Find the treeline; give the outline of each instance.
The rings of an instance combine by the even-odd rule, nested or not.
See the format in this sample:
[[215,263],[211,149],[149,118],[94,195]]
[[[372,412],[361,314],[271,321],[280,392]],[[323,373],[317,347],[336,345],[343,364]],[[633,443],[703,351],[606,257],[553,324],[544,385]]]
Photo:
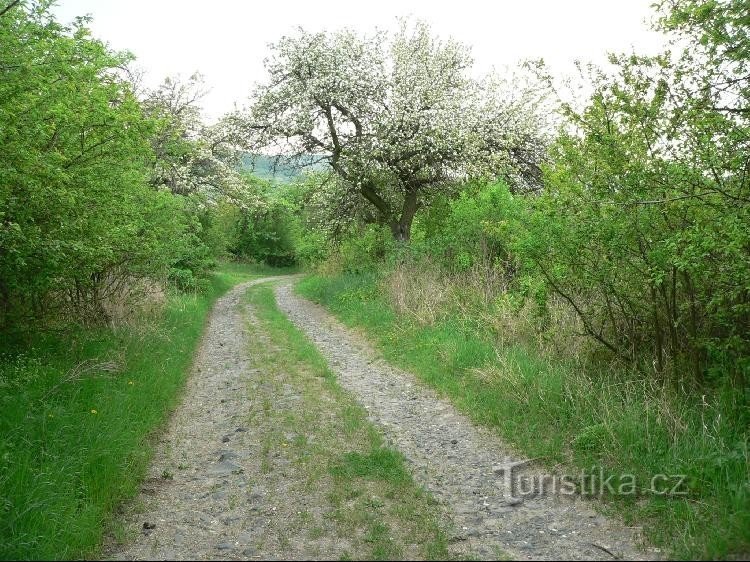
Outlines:
[[[381,269],[384,258],[414,265],[414,278],[427,267],[436,279],[474,270],[490,305],[498,299],[535,307],[536,329],[552,338],[564,326],[556,325],[551,308],[567,311],[565,327],[594,341],[594,354],[642,368],[659,380],[686,387],[724,380],[745,389],[750,371],[750,55],[748,4],[738,1],[708,2],[687,0],[661,3],[657,26],[671,38],[670,50],[657,56],[611,55],[611,71],[581,67],[582,82],[592,93],[585,103],[565,103],[541,64],[531,66],[533,80],[517,84],[520,94],[494,89],[495,80],[474,84],[465,77],[467,55],[460,46],[434,38],[424,26],[402,29],[393,40],[391,72],[377,68],[384,58],[377,40],[349,35],[304,35],[278,43],[269,70],[274,79],[258,92],[250,122],[266,123],[258,142],[292,136],[299,154],[318,147],[330,170],[304,200],[302,212],[308,235],[319,243],[317,255],[326,254],[344,270]],[[539,108],[555,108],[557,127],[551,135]],[[357,81],[380,83],[389,95],[354,88]],[[304,74],[309,60],[326,61],[318,76]],[[426,75],[414,70],[419,64],[435,69]],[[352,81],[343,87],[337,77],[347,74]],[[477,126],[479,120],[492,121],[492,126]]]
[[[405,23],[393,36],[303,32],[276,43],[267,64],[270,80],[255,91],[249,112],[231,114],[209,128],[200,120],[201,79],[167,80],[155,90],[142,89],[128,54],[113,52],[89,34],[82,19],[68,28],[54,21],[47,2],[14,4],[0,16],[0,137],[0,326],[5,332],[56,317],[101,322],[130,299],[169,284],[184,290],[200,288],[217,257],[231,256],[278,265],[339,261],[344,269],[378,268],[385,257],[436,266],[435,275],[446,278],[470,270],[485,277],[484,295],[534,305],[539,331],[554,333],[553,307],[568,310],[574,323],[605,355],[652,372],[659,380],[691,385],[725,379],[744,388],[750,367],[750,269],[748,61],[747,8],[743,2],[663,2],[656,26],[672,37],[672,50],[657,56],[612,55],[610,72],[586,67],[581,74],[592,94],[584,104],[563,103],[542,65],[531,65],[524,76],[470,79],[471,58],[467,47],[435,37],[426,25]],[[271,150],[288,166],[312,169],[291,184],[272,184],[241,172],[249,154]],[[546,113],[556,114],[554,131]]]
[[169,79],[152,91],[140,86],[140,76],[131,69],[132,55],[113,51],[89,34],[84,17],[68,27],[56,22],[47,2],[13,2],[3,7],[0,17],[0,262],[0,331],[7,333],[37,329],[42,321],[102,322],[147,293],[162,290],[167,285],[190,290],[202,288],[216,258],[235,251],[251,258],[270,258],[270,250],[259,254],[247,219],[275,213],[271,186],[239,173],[241,153],[228,142],[227,130],[220,126],[206,127],[198,114],[203,85],[197,75],[187,80]]

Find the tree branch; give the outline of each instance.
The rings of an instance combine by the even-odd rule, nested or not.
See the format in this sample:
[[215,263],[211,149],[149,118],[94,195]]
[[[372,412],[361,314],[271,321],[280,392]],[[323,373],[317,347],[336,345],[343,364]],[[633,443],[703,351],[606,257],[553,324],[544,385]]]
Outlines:
[[20,3],[20,0],[12,0],[10,4],[0,11],[0,17],[1,17],[7,12]]
[[359,119],[352,114],[349,110],[337,102],[333,102],[333,106],[347,118],[355,127],[355,131],[357,139],[361,139],[362,135],[362,125]]
[[361,194],[371,203],[375,206],[385,219],[390,219],[392,214],[391,210],[388,204],[375,190],[371,184],[364,184],[360,189]]

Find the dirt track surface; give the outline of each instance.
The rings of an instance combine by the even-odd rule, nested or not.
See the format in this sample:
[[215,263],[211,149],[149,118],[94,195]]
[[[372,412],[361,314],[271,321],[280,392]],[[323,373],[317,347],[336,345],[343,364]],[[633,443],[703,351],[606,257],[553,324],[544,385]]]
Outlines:
[[133,560],[208,559],[244,559],[268,554],[256,550],[257,536],[265,533],[265,524],[272,519],[275,500],[270,491],[251,485],[254,473],[260,473],[257,432],[248,425],[248,386],[258,376],[249,356],[246,324],[248,311],[241,298],[249,287],[268,280],[258,279],[239,285],[217,301],[211,313],[197,357],[181,403],[161,438],[147,479],[142,487],[140,496],[125,523],[131,542],[127,547],[109,553],[108,558]]
[[[341,545],[324,537],[303,541],[304,528],[287,540],[290,503],[301,501],[314,511],[316,497],[300,498],[295,480],[304,477],[286,465],[262,478],[261,433],[273,430],[251,414],[254,402],[274,400],[280,409],[299,400],[293,387],[280,380],[269,386],[253,363],[248,346],[248,324],[253,322],[253,312],[241,298],[249,286],[274,279],[259,279],[238,286],[216,302],[182,401],[160,441],[149,474],[134,508],[125,517],[126,546],[110,551],[109,559],[299,559],[340,557]],[[361,338],[348,331],[320,307],[293,294],[291,279],[281,279],[276,290],[278,307],[314,342],[338,377],[339,384],[367,409],[370,419],[383,431],[389,444],[404,454],[414,478],[440,502],[452,524],[450,535],[451,551],[482,559],[496,558],[577,560],[594,559],[652,559],[659,555],[640,548],[637,533],[596,513],[588,503],[557,494],[532,494],[524,498],[508,489],[509,479],[500,471],[519,459],[491,432],[475,426],[446,401],[416,381],[413,376],[388,365]],[[541,470],[531,464],[514,471],[515,476],[532,476]],[[283,539],[284,550],[274,550]]]

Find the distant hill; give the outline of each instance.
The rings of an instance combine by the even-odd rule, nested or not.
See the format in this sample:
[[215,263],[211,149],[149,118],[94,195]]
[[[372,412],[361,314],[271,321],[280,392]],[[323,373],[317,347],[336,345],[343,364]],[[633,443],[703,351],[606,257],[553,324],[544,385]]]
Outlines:
[[300,172],[296,169],[286,166],[281,163],[277,165],[274,157],[257,154],[248,154],[243,156],[241,166],[243,171],[250,171],[256,176],[265,180],[277,183],[290,183],[300,176]]

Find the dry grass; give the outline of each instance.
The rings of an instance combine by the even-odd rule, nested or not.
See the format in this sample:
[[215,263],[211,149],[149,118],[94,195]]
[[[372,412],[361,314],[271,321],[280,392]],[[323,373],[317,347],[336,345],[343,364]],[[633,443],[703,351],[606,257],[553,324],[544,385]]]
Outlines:
[[168,297],[167,283],[163,280],[113,273],[96,283],[85,286],[50,291],[43,300],[36,314],[51,328],[61,325],[68,326],[71,322],[87,327],[107,326],[111,328],[140,326],[144,318],[150,318],[163,309]]
[[144,278],[129,278],[118,286],[116,290],[107,295],[101,304],[110,325],[114,326],[130,322],[144,314],[148,315],[158,311],[164,306],[167,298],[167,292],[165,288],[165,284],[156,280]]
[[[631,377],[605,381],[597,379],[598,370],[592,365],[600,348],[585,334],[581,320],[566,303],[553,294],[542,309],[532,298],[520,299],[508,290],[508,282],[501,269],[482,264],[464,272],[448,274],[426,261],[400,263],[381,280],[381,288],[395,311],[422,326],[431,326],[448,317],[475,318],[482,330],[492,333],[497,346],[496,361],[472,370],[473,376],[491,385],[502,387],[509,400],[525,408],[532,402],[543,404],[549,400],[548,389],[539,385],[540,380],[526,376],[517,356],[502,351],[507,347],[518,346],[534,350],[549,372],[553,372],[555,364],[561,360],[576,367],[567,371],[560,398],[571,407],[597,411],[597,430],[611,437],[612,427],[617,425],[624,409],[646,405],[655,424],[666,432],[674,443],[687,431],[684,408],[675,398],[673,389],[665,387],[664,381],[631,373]],[[706,436],[713,433],[708,426],[717,422],[712,419],[704,424]],[[601,400],[601,395],[607,395],[609,400]],[[707,403],[705,411],[712,411]]]
[[427,264],[420,268],[402,264],[395,267],[383,281],[383,288],[397,313],[409,316],[421,325],[432,325],[438,320],[439,316],[445,312],[446,307],[452,296],[453,288],[449,281],[441,275],[437,269]]
[[450,315],[474,319],[490,330],[499,346],[514,345],[531,345],[548,356],[563,357],[584,363],[597,347],[585,334],[581,320],[568,305],[555,295],[551,296],[543,310],[531,297],[522,299],[509,291],[509,281],[503,269],[489,264],[478,264],[467,271],[449,274],[425,260],[397,264],[381,281],[381,288],[396,312],[409,317],[422,326],[434,325],[437,321]]

